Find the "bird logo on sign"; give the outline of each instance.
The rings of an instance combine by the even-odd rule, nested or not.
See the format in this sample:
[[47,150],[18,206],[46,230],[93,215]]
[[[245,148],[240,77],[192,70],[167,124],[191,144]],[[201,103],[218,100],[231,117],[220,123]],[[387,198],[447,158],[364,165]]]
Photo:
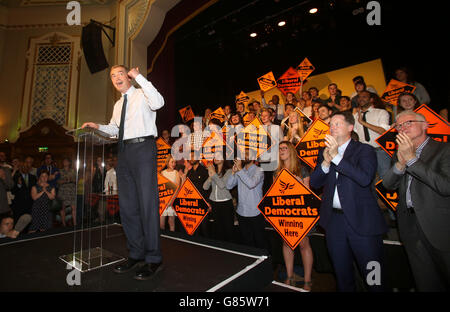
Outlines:
[[187,197],[193,193],[193,190],[191,190],[185,187],[184,190],[184,196]]
[[294,185],[294,183],[290,184],[291,183],[285,183],[284,181],[280,180],[280,184],[281,188],[279,190],[280,193],[283,194],[284,194],[286,190],[293,189]]

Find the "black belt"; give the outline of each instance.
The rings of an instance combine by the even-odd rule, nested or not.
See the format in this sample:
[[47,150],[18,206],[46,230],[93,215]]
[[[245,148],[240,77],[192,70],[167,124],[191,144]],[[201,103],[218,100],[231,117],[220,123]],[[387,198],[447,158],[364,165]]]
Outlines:
[[130,139],[124,140],[123,143],[126,144],[130,144],[139,143],[143,142],[147,140],[153,140],[156,138],[152,135],[150,136],[141,137]]
[[409,214],[415,214],[415,211],[413,207],[407,207],[406,209]]
[[344,214],[344,213],[342,209],[334,208],[331,210],[335,213],[340,214]]

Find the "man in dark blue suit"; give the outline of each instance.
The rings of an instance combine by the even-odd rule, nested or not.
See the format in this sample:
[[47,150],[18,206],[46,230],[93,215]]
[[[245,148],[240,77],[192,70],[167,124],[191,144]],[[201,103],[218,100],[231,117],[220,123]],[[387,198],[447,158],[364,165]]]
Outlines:
[[310,183],[312,187],[317,189],[323,187],[323,193],[319,224],[325,229],[327,246],[336,274],[338,291],[356,291],[353,264],[354,257],[367,286],[370,291],[383,291],[383,269],[382,262],[383,246],[382,235],[388,230],[371,188],[377,167],[377,161],[374,149],[369,145],[352,140],[351,135],[355,121],[353,116],[346,112],[337,112],[332,115],[330,122],[330,135],[326,135],[325,142],[326,148],[319,153],[317,164],[311,175]]

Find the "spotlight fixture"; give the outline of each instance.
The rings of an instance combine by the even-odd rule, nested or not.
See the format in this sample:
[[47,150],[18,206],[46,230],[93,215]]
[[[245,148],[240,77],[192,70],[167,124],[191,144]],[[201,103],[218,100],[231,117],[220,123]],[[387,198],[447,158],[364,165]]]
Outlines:
[[286,22],[284,21],[280,21],[278,24],[279,27],[285,26],[286,24]]
[[314,14],[318,12],[318,9],[316,8],[311,8],[309,11],[310,14]]
[[250,38],[251,37],[253,38],[257,36],[257,33],[254,32],[250,34]]

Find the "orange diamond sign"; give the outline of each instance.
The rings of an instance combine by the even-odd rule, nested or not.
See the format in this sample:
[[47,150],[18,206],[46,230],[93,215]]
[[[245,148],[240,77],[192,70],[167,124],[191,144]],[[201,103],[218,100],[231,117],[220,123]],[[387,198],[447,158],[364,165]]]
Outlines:
[[257,207],[265,217],[272,225],[291,249],[295,249],[300,242],[308,233],[313,227],[319,219],[319,210],[321,201],[319,197],[302,183],[290,172],[287,169],[283,169],[274,182]]
[[189,235],[193,235],[198,227],[209,212],[209,206],[203,197],[192,183],[188,177],[181,187],[179,192],[173,203],[173,206],[181,223]]
[[272,71],[258,78],[257,80],[261,90],[265,92],[277,86],[277,83]]
[[329,127],[326,123],[319,119],[316,119],[298,143],[296,147],[298,157],[312,168],[315,168],[319,151],[320,149],[325,147],[325,136],[329,131]]
[[376,183],[375,188],[378,195],[385,205],[395,211],[399,201],[398,193],[396,191],[392,191],[385,188],[382,183],[383,180],[381,180]]
[[158,172],[157,177],[159,196],[159,212],[161,216],[167,207],[171,200],[175,194],[177,189],[177,185],[176,185],[165,177],[159,173]]
[[316,69],[306,57],[297,67],[297,70],[299,75],[301,79],[301,81],[303,81]]
[[396,79],[391,79],[384,92],[381,97],[382,100],[389,103],[393,105],[397,105],[397,101],[398,97],[401,93],[406,92],[413,93],[416,88],[417,87],[395,80]]

